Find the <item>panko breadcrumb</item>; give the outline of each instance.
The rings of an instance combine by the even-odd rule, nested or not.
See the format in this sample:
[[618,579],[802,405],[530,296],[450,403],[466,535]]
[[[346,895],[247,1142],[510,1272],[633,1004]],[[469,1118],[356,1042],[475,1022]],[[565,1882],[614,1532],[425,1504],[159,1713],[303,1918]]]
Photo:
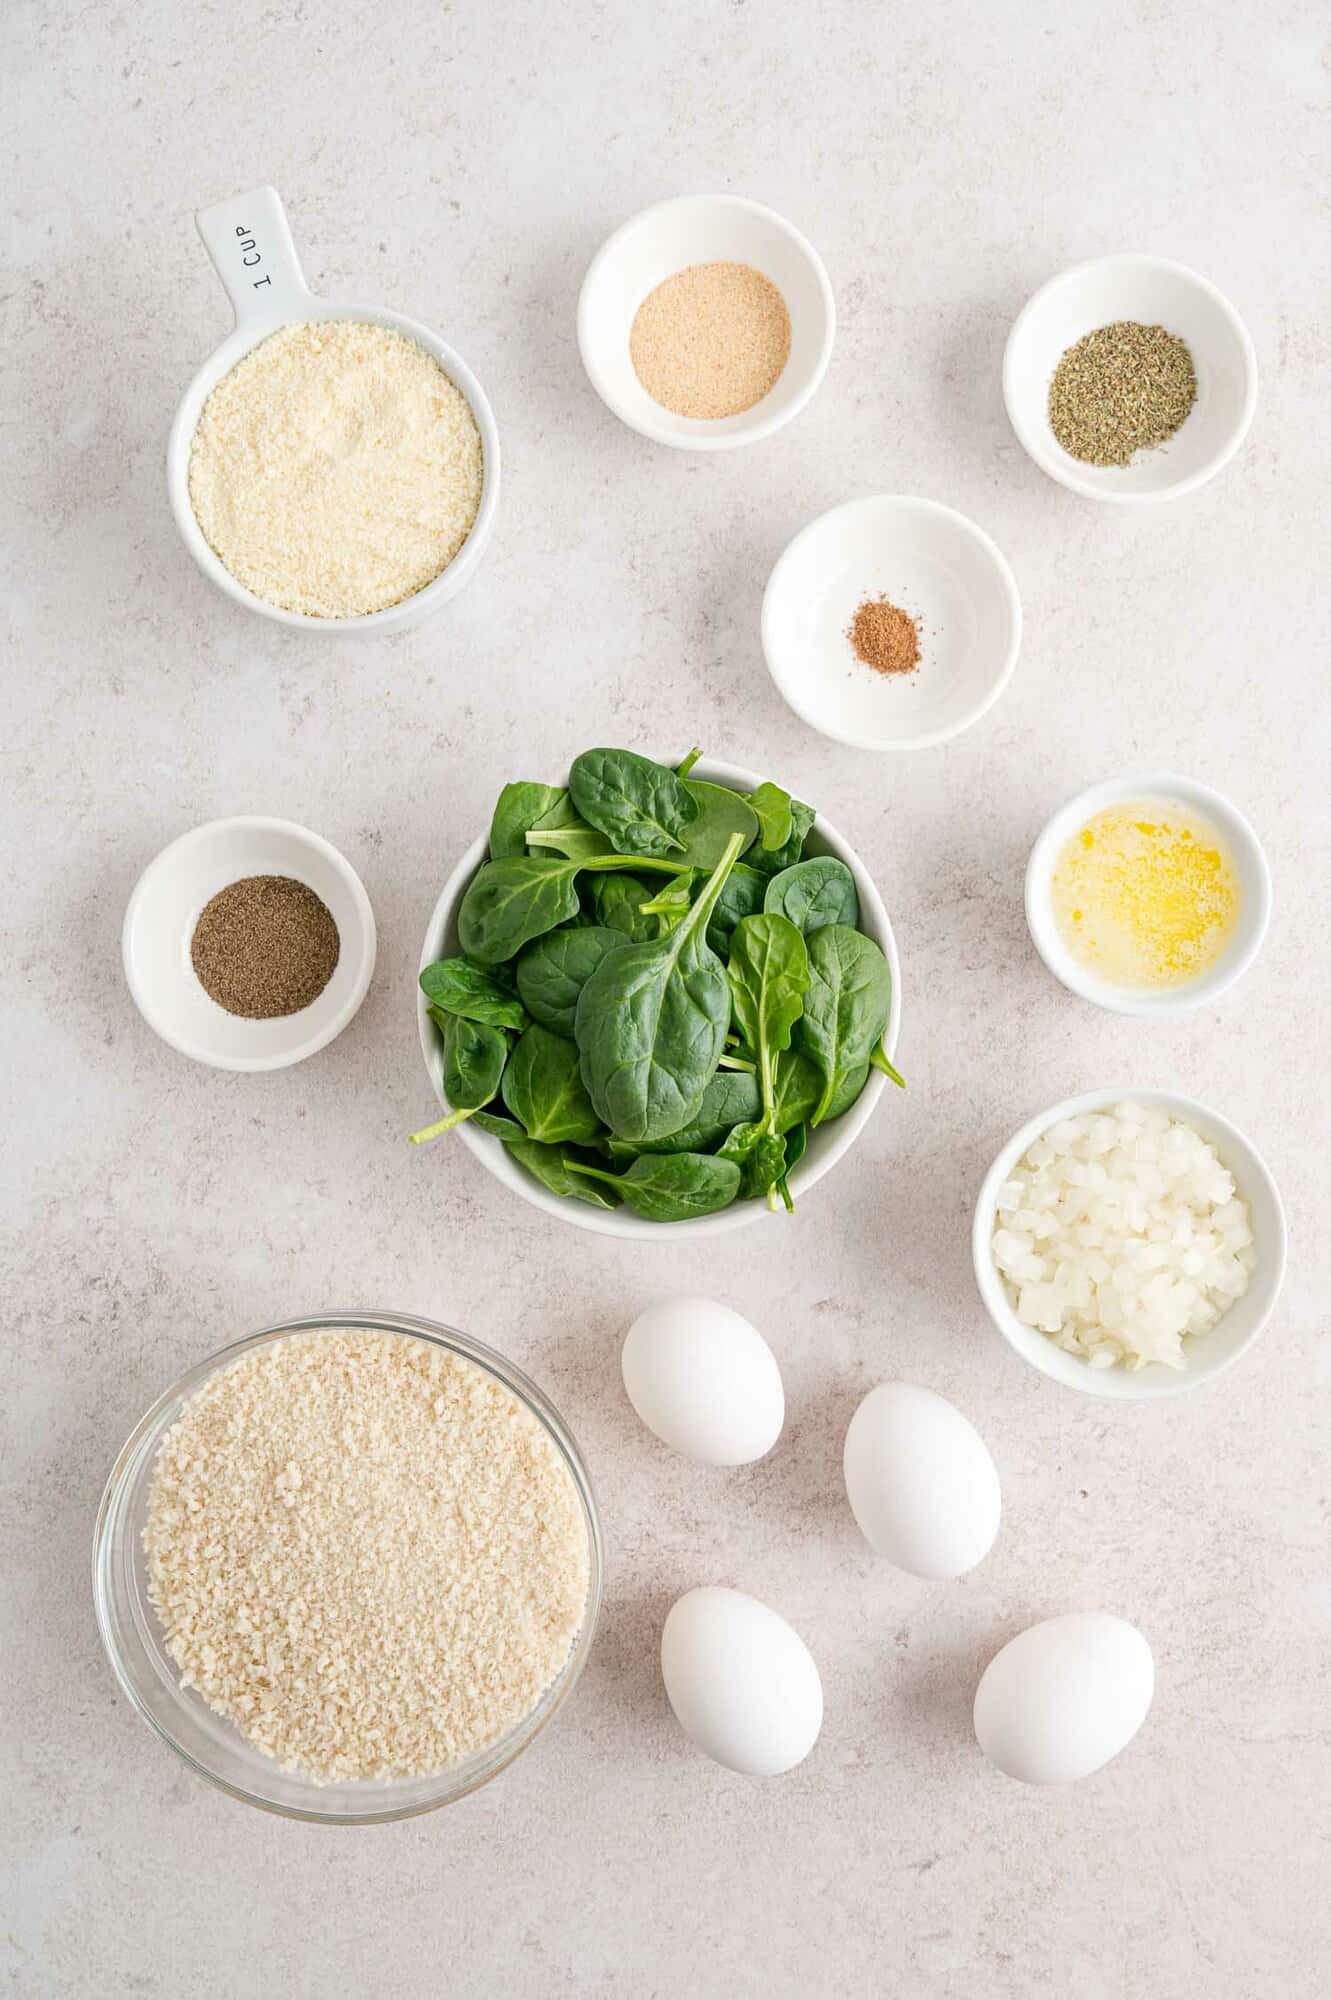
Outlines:
[[443,1770],[498,1740],[533,1709],[564,1666],[583,1619],[590,1575],[586,1521],[573,1477],[551,1437],[511,1391],[480,1366],[411,1336],[356,1329],[292,1335],[254,1349],[206,1381],[162,1440],[154,1470],[144,1534],[151,1597],[182,1680],[282,1766],[322,1782],[417,1777]]

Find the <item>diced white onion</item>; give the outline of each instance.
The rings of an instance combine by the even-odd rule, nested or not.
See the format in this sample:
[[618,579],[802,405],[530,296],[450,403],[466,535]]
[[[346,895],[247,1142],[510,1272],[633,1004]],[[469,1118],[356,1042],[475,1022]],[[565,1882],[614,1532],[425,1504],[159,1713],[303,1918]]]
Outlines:
[[1059,1121],[1036,1141],[999,1191],[991,1254],[1019,1318],[1098,1369],[1122,1365],[1134,1370],[1155,1362],[1180,1370],[1185,1364],[1183,1340],[1207,1332],[1246,1290],[1257,1259],[1248,1208],[1215,1149],[1192,1128],[1158,1108],[1125,1103],[1108,1112]]

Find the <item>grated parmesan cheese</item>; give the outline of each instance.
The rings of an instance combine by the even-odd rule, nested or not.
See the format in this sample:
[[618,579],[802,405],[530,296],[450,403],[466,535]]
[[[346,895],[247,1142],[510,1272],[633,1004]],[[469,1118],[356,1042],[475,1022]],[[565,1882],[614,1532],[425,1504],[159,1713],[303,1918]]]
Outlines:
[[181,1679],[280,1765],[324,1782],[423,1776],[446,1768],[497,1741],[532,1711],[564,1666],[583,1619],[590,1576],[586,1522],[571,1474],[551,1437],[511,1391],[481,1367],[411,1336],[357,1330],[293,1335],[253,1350],[206,1381],[162,1440],[154,1470],[144,1537],[150,1596]]
[[198,525],[223,564],[249,591],[280,608],[328,619],[380,611],[416,593],[443,571],[461,549],[479,510],[483,476],[482,441],[468,401],[419,342],[378,323],[339,320],[287,325],[252,349],[219,383],[205,403],[191,446],[189,490]]

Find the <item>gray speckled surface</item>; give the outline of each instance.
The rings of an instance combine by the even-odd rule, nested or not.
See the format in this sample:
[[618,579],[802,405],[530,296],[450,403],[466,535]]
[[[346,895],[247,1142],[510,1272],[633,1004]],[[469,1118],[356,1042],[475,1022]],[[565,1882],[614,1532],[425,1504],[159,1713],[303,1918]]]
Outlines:
[[[5,1220],[3,1969],[16,1995],[903,1994],[1288,2000],[1327,1989],[1329,1835],[1326,1174],[1328,642],[1325,482],[1329,345],[1327,17],[1314,0],[933,8],[831,4],[514,7],[208,4],[67,8],[10,8],[4,403]],[[118,1700],[91,1618],[87,1547],[101,1482],[130,1423],[187,1362],[283,1313],[349,1300],[421,1310],[497,1342],[548,1386],[586,1447],[603,1499],[612,1559],[604,1628],[578,1698],[522,1763],[457,1809],[400,1827],[343,1836],[250,1814],[186,1776]],[[460,1148],[413,1154],[402,1137],[430,1108],[412,1023],[412,967],[437,887],[507,775],[555,773],[591,737],[760,763],[827,808],[874,870],[899,930],[908,1090],[797,1217],[673,1258],[564,1230],[513,1201]],[[491,390],[508,454],[500,527],[477,581],[434,624],[388,642],[318,643],[242,613],[194,571],[166,511],[161,451],[176,396],[228,322],[191,210],[269,178],[284,192],[312,282],[433,321]],[[1194,1091],[1236,1119],[1268,1154],[1290,1208],[1294,1259],[1282,1305],[1258,1352],[1212,1391],[1169,1407],[1119,1410],[1072,1398],[1021,1367],[985,1322],[968,1271],[968,1211],[982,1168],[1017,1121],[1066,1092],[1118,1079]],[[826,505],[871,490],[922,492],[972,512],[1012,560],[1027,612],[1023,658],[1001,707],[956,745],[895,763],[843,751],[806,732],[772,692],[757,645],[760,588],[787,537]],[[827,383],[802,419],[762,447],[709,459],[650,449],[607,415],[582,378],[572,331],[577,283],[607,230],[651,198],[711,186],[755,194],[808,230],[828,261],[842,322]],[[176,832],[231,810],[277,811],[324,831],[360,868],[380,919],[380,969],[364,1011],[336,1045],[302,1068],[256,1079],[199,1070],[151,1037],[119,977],[118,924],[137,871]],[[1040,476],[1010,436],[997,388],[1004,331],[1033,285],[1079,256],[1153,249],[1208,272],[1245,314],[1261,357],[1263,401],[1242,458],[1194,499],[1158,510],[1096,510]],[[1041,970],[1023,930],[1020,875],[1032,835],[1060,797],[1105,772],[1170,762],[1229,791],[1266,838],[1279,901],[1261,962],[1213,1012],[1150,1028],[1078,1005]],[[972,1686],[996,1644],[1039,1615],[1097,1605],[1134,1618],[1157,1650],[1159,1697],[1129,1754],[1064,1794],[1018,1789],[984,1765],[968,1732]],[[1006,1525],[992,1558],[957,1586],[916,1584],[866,1556],[839,1490],[839,1440],[859,1392],[893,1374],[951,1394],[980,1425],[1004,1476]],[[786,1781],[744,1782],[704,1763],[668,1718],[654,1648],[670,1597],[707,1579],[744,1585],[792,1617],[823,1667],[828,1715],[815,1755]],[[635,1424],[617,1380],[617,1340],[641,1303],[686,1281],[742,1307],[767,1333],[786,1373],[790,1425],[769,1463],[723,1475],[674,1460]]]

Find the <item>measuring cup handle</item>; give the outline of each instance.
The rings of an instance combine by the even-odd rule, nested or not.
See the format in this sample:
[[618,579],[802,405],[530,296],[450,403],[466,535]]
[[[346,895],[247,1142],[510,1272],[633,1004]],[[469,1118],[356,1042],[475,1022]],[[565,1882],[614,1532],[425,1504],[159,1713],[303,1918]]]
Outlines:
[[305,282],[284,208],[275,188],[264,186],[197,212],[195,223],[234,309],[238,325],[300,317],[312,297]]

